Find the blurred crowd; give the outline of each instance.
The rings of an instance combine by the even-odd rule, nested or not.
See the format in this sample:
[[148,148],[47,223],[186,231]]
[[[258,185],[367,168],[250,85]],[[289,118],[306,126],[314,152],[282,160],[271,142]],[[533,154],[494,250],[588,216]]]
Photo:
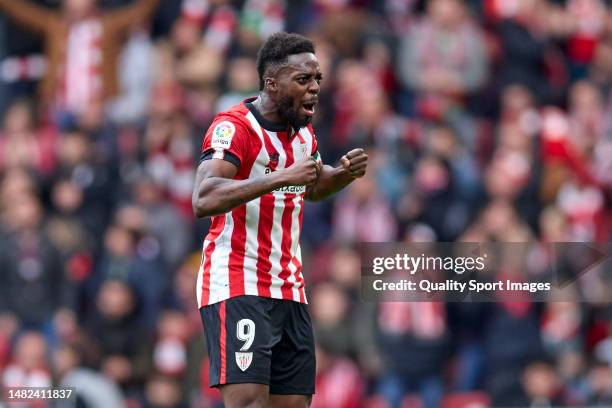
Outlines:
[[195,301],[195,281],[208,220],[194,220],[190,196],[204,132],[216,113],[258,92],[255,52],[266,37],[279,30],[300,32],[314,39],[324,79],[314,124],[324,162],[332,163],[354,146],[366,147],[370,158],[368,174],[331,200],[306,206],[302,241],[309,302],[317,340],[317,393],[311,406],[344,408],[500,406],[612,406],[612,271],[604,269],[598,301],[534,302],[460,303],[365,303],[360,300],[359,242],[610,242],[612,233],[612,2],[607,0],[91,0],[0,0],[0,383],[5,386],[72,385],[78,389],[80,407],[183,407],[219,407],[221,395],[207,387],[208,365],[200,320]]

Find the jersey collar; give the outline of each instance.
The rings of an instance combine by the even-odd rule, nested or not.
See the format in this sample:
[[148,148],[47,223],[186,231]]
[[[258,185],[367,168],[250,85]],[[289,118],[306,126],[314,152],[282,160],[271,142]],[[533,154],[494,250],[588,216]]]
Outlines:
[[285,132],[290,128],[281,124],[272,123],[272,122],[264,118],[261,114],[255,107],[252,102],[257,98],[253,97],[245,100],[244,103],[245,105],[254,116],[259,124],[265,129],[269,131],[278,132]]

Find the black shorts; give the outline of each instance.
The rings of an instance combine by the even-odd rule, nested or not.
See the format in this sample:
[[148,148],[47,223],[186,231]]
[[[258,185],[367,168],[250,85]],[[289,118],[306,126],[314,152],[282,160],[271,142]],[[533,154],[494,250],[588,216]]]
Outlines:
[[209,385],[213,387],[225,384],[246,383],[256,383],[269,385],[271,394],[292,395],[310,395],[314,393],[315,383],[315,356],[313,332],[307,305],[292,301],[253,296],[240,296],[200,308],[210,361],[210,375]]

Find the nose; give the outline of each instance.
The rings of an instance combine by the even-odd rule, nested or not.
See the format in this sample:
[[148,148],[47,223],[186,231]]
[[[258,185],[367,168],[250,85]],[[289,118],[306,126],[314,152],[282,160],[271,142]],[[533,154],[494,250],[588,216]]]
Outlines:
[[309,82],[308,92],[317,96],[320,90],[320,86],[316,79],[314,79]]

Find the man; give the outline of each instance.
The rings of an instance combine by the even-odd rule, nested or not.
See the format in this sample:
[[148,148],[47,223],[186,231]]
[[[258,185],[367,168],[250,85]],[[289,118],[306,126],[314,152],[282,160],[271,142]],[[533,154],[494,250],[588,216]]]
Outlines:
[[203,246],[203,255],[197,283],[197,296],[207,340],[210,359],[210,385],[219,387],[226,407],[307,407],[314,392],[315,360],[313,334],[304,292],[299,241],[304,199],[320,200],[338,191],[366,173],[367,156],[362,149],[352,150],[342,157],[338,167],[322,165],[311,123],[320,89],[321,73],[312,42],[297,34],[277,33],[270,37],[259,50],[257,65],[261,91],[257,98],[248,99],[217,116],[205,136],[193,196],[193,210],[198,217],[212,216],[212,224]]
[[0,0],[0,12],[7,15],[23,26],[43,35],[48,68],[40,86],[40,98],[44,108],[52,108],[78,115],[82,115],[89,108],[116,95],[119,91],[117,69],[124,36],[133,26],[148,19],[155,10],[158,0],[135,0],[131,4],[109,11],[102,11],[98,5],[98,0],[61,0],[61,11],[41,6],[29,0]]

